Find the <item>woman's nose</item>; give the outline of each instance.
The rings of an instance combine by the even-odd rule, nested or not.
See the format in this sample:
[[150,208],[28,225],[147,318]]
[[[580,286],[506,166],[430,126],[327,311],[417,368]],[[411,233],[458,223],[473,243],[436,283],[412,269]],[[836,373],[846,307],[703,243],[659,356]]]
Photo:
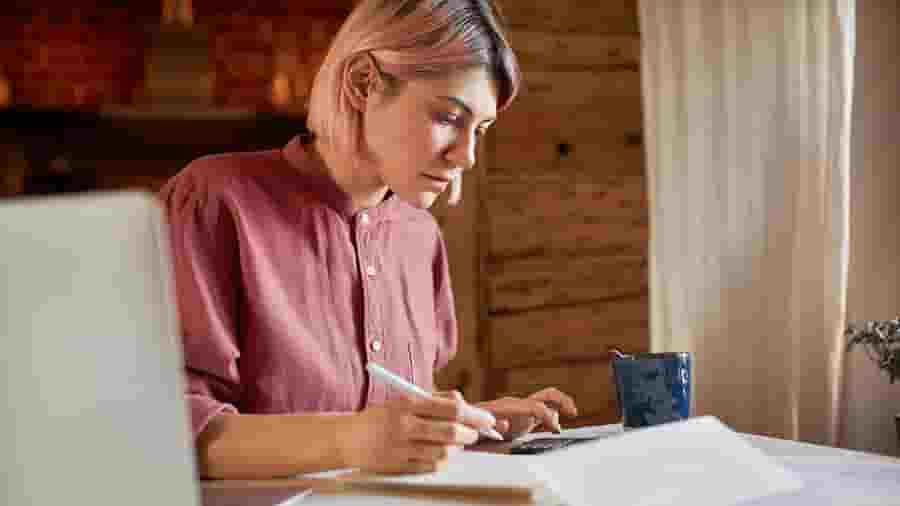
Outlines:
[[475,166],[476,161],[477,135],[473,133],[468,133],[460,136],[451,148],[448,154],[448,159],[453,163],[455,168],[459,168],[463,170],[467,170]]

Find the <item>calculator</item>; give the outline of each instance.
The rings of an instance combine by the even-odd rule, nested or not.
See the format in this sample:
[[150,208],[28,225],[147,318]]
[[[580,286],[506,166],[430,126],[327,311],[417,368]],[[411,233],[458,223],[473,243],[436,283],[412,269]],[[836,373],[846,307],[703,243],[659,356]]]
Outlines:
[[539,438],[528,441],[524,441],[516,444],[510,448],[510,453],[519,455],[528,454],[538,454],[543,452],[562,448],[580,442],[587,441],[590,439],[578,438]]

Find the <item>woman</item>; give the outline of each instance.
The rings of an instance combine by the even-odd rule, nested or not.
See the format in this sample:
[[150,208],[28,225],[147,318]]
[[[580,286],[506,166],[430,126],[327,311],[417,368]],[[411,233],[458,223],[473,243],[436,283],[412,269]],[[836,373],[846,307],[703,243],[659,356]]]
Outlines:
[[[314,82],[309,104],[308,131],[278,150],[210,156],[193,161],[162,189],[171,225],[192,421],[201,475],[211,478],[269,477],[347,467],[384,472],[432,471],[454,448],[473,443],[486,422],[462,417],[458,393],[425,401],[407,399],[366,375],[365,364],[375,361],[425,389],[433,388],[433,373],[451,360],[456,348],[456,323],[446,253],[440,231],[427,209],[449,185],[453,202],[458,200],[462,172],[474,165],[477,140],[515,97],[520,80],[515,59],[501,31],[497,10],[490,0],[362,0],[336,36]],[[495,428],[509,437],[538,423],[551,427],[558,422],[544,401],[558,404],[566,415],[576,415],[573,399],[551,387],[526,399],[509,398],[478,404],[496,417]]]

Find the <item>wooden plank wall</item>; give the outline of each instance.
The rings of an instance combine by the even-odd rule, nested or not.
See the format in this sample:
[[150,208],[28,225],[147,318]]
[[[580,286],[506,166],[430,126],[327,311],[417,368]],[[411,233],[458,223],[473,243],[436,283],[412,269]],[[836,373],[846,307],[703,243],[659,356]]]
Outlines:
[[644,351],[649,347],[647,268],[648,221],[642,137],[641,91],[639,65],[640,45],[636,0],[577,1],[513,0],[502,4],[512,28],[511,39],[520,56],[527,85],[519,99],[500,119],[485,143],[485,156],[479,172],[477,219],[469,230],[480,267],[476,293],[466,285],[457,290],[458,299],[475,298],[481,308],[479,327],[466,348],[445,378],[448,385],[467,379],[464,391],[469,398],[494,398],[506,395],[524,395],[552,384],[572,394],[581,408],[578,423],[606,423],[618,419],[607,349],[612,346],[628,351]]

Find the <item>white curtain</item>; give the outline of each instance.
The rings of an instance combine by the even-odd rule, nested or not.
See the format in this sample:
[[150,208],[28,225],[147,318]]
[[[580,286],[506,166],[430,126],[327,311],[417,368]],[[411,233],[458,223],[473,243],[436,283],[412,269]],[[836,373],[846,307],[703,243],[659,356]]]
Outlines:
[[[900,3],[896,0],[857,0],[856,9],[857,31],[853,122],[851,193],[851,242],[849,276],[847,295],[847,318],[851,321],[895,318],[900,312],[900,236],[897,225],[900,207],[897,191],[900,185],[900,68],[897,64],[897,53],[900,49]],[[900,384],[891,384],[885,372],[877,368],[862,349],[857,348],[848,353],[845,363],[845,409],[840,447],[900,456],[900,446],[894,418],[900,413]]]
[[715,415],[737,430],[835,445],[838,432],[848,261],[849,151],[854,45],[854,0],[640,0],[644,108],[651,231],[650,248],[651,348],[656,351],[692,351],[695,356],[694,413]]

